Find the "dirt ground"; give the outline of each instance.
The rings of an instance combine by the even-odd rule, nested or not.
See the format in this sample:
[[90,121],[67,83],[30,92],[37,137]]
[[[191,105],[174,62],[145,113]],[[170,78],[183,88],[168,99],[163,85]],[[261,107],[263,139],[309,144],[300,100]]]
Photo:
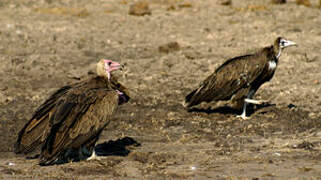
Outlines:
[[[311,0],[312,7],[297,5],[294,0],[288,0],[288,4],[278,5],[271,4],[269,0],[233,0],[231,6],[221,5],[219,0],[148,0],[151,15],[139,16],[128,15],[129,7],[135,1],[127,0],[23,0],[19,1],[1,0],[0,8],[0,179],[178,179],[320,179],[321,175],[321,50],[321,11],[318,0]],[[122,105],[100,138],[99,143],[129,137],[141,144],[140,146],[126,146],[130,153],[122,156],[107,156],[100,160],[78,162],[56,166],[40,167],[37,160],[28,160],[12,152],[17,133],[31,116],[34,111],[47,97],[61,86],[88,78],[95,70],[95,65],[100,58],[107,58],[126,64],[126,71],[118,74],[121,81],[131,90],[132,98],[129,103]],[[273,79],[261,87],[255,97],[270,101],[269,106],[255,107],[250,120],[242,121],[235,117],[238,113],[230,109],[225,102],[202,104],[192,112],[187,112],[181,104],[186,94],[194,88],[227,59],[270,45],[279,35],[296,42],[299,46],[286,49],[280,59],[278,68]],[[172,46],[165,48],[169,42]]]

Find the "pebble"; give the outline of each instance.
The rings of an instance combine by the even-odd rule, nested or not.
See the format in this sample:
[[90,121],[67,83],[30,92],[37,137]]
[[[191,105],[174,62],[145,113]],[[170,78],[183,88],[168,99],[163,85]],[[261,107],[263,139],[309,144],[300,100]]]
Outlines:
[[277,156],[281,156],[281,154],[276,152],[277,153],[273,153]]
[[271,3],[274,4],[285,4],[286,2],[286,0],[271,0]]
[[132,15],[138,16],[151,15],[151,10],[149,8],[149,4],[147,2],[143,1],[139,1],[137,2],[132,4],[129,9],[129,14]]
[[309,7],[311,6],[311,2],[308,0],[296,0],[296,4],[299,5],[303,5]]
[[228,6],[232,4],[232,0],[219,0],[218,3],[218,4],[226,6]]
[[10,166],[14,166],[15,164],[16,163],[8,162],[7,165]]
[[169,43],[159,46],[158,50],[160,51],[158,52],[164,53],[168,53],[176,51],[178,51],[180,48],[179,44],[176,42],[169,42]]

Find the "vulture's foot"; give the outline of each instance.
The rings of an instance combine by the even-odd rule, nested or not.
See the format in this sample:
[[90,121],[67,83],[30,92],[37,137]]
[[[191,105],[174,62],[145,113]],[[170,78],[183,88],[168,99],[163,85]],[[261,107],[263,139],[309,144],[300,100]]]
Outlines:
[[98,160],[98,161],[102,159],[102,158],[96,155],[95,151],[93,151],[92,155],[88,158],[86,159],[87,161],[92,160]]
[[247,114],[244,112],[240,115],[235,116],[238,118],[242,118],[242,120],[247,120],[251,118],[245,115]]

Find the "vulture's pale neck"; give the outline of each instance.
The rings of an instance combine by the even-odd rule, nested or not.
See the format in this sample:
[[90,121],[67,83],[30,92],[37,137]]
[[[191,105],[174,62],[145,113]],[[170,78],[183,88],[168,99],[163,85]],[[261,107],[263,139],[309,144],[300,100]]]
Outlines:
[[107,74],[108,81],[110,82],[111,74],[110,75],[111,72],[107,69],[109,69],[108,65],[105,63],[104,62],[105,68],[105,70]]
[[111,76],[110,72],[107,72],[107,76],[109,83],[110,81]]

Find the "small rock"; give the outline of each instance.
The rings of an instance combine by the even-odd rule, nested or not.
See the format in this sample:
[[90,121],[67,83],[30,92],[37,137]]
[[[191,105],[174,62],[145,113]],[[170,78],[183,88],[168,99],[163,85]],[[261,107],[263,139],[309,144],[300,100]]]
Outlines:
[[313,170],[313,168],[304,166],[305,167],[299,168],[299,169],[305,172],[309,172],[309,171]]
[[207,27],[206,26],[203,30],[205,32],[209,32],[207,33],[211,32],[211,29]]
[[37,101],[41,100],[41,97],[38,95],[36,95],[32,97],[31,100],[33,101]]
[[171,5],[166,8],[167,11],[171,11],[176,10],[176,7],[173,5]]
[[313,83],[315,84],[319,84],[319,81],[318,80],[314,80]]
[[286,0],[271,0],[271,3],[274,4],[285,4],[286,2]]
[[177,5],[179,6],[177,7],[182,8],[191,8],[192,6],[192,4],[188,2],[185,2]]
[[149,15],[151,14],[151,10],[149,8],[149,4],[147,2],[143,1],[139,1],[135,3],[130,6],[129,10],[129,14],[131,15],[140,16]]
[[311,2],[308,0],[296,0],[296,4],[299,5],[303,5],[309,7],[311,6]]
[[276,152],[277,153],[273,153],[277,156],[281,156],[281,154]]
[[180,48],[179,44],[176,42],[169,42],[169,43],[159,46],[158,50],[160,51],[158,52],[164,53],[168,53],[176,51],[178,51]]
[[13,28],[15,26],[12,24],[7,24],[7,28]]
[[8,162],[8,164],[6,165],[10,166],[14,166],[15,164],[16,163]]
[[2,93],[0,93],[0,104],[7,104],[13,100],[13,98],[11,97],[9,97]]
[[75,12],[75,16],[77,16],[81,18],[84,18],[89,16],[90,14],[86,8],[83,8],[79,9],[79,10]]
[[313,150],[314,148],[314,144],[311,144],[313,143],[306,141],[304,141],[296,146],[298,147],[296,148],[308,150]]
[[218,3],[218,4],[226,6],[228,6],[232,4],[232,0],[219,0]]
[[316,113],[312,112],[307,115],[311,118],[312,118],[316,117]]

